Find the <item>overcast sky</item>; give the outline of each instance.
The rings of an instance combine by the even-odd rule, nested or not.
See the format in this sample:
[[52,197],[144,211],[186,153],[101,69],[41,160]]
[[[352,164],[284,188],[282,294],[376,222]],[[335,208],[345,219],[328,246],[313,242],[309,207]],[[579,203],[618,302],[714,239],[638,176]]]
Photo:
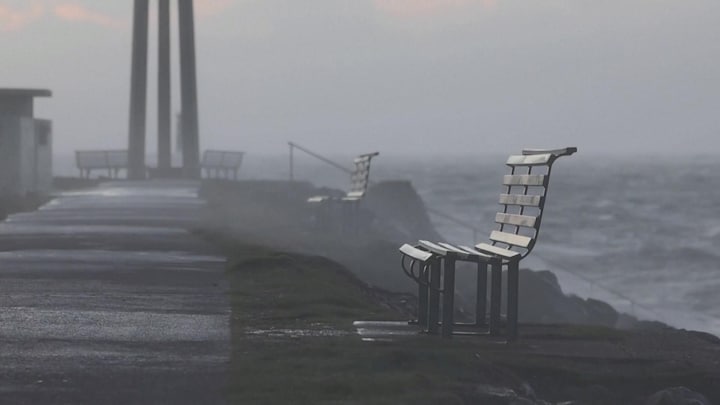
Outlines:
[[[376,149],[389,154],[509,152],[525,146],[546,147],[576,145],[588,153],[717,154],[720,131],[720,0],[196,0],[201,142],[203,147],[240,149],[253,153],[284,153],[288,139],[321,151],[357,153]],[[55,150],[64,153],[80,148],[126,147],[129,93],[132,0],[0,0],[0,87],[39,87],[54,90],[54,98],[36,102],[38,114],[55,121]],[[155,150],[156,22],[151,25],[148,150]],[[178,108],[178,65],[174,65],[175,112]]]

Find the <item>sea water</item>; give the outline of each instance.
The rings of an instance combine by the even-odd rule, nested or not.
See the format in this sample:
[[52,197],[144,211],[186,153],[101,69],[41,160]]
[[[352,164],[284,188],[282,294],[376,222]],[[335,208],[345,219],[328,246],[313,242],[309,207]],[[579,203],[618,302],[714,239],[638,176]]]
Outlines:
[[[577,155],[560,158],[553,167],[541,232],[535,250],[522,262],[522,267],[551,270],[556,273],[565,292],[604,300],[619,310],[643,319],[658,320],[677,327],[707,331],[720,336],[720,159],[700,158],[584,156],[581,150]],[[433,222],[446,241],[466,244],[482,241],[493,228],[504,168],[505,156],[452,157],[393,157],[382,155],[374,160],[371,175],[373,181],[409,179],[428,207],[456,217],[462,224],[431,214]],[[348,175],[305,156],[295,156],[294,179],[310,181],[319,186],[347,188]],[[241,178],[287,179],[289,174],[288,158],[281,156],[255,156],[249,154],[243,167]],[[61,172],[71,174],[71,164],[66,163]],[[351,161],[351,157],[337,157],[340,162]]]
[[[556,273],[565,291],[584,297],[598,298],[610,303],[619,310],[642,318],[662,321],[674,326],[707,331],[720,336],[720,162],[709,159],[584,157],[580,154],[559,159],[553,168],[541,231],[536,248],[521,265],[535,269],[549,269]],[[429,159],[421,163],[409,163],[401,174],[411,180],[428,206],[452,214],[481,230],[479,240],[492,230],[504,168],[502,156],[473,159]],[[432,217],[437,228],[449,241],[466,243],[474,236],[467,228],[440,217]],[[391,176],[392,168],[375,173],[378,177]]]

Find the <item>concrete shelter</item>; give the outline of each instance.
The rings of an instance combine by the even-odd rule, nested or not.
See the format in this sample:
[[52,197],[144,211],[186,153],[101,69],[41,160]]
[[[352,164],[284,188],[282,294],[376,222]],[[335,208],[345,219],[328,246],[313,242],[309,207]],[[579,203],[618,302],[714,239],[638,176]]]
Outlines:
[[52,121],[34,118],[34,99],[40,97],[52,97],[52,91],[44,89],[21,89],[9,88],[0,90],[0,197],[9,196],[24,196],[30,193],[46,194],[50,191],[52,183]]

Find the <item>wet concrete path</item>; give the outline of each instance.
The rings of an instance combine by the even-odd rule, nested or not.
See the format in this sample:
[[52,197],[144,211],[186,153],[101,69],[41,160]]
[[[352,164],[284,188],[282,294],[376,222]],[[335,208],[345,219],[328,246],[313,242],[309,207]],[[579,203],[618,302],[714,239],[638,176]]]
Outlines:
[[214,254],[212,248],[189,232],[201,219],[203,202],[196,196],[198,184],[191,182],[109,182],[94,190],[64,194],[36,212],[14,215],[0,225],[0,404],[222,404],[229,353],[229,325],[230,307],[225,294],[224,259]]

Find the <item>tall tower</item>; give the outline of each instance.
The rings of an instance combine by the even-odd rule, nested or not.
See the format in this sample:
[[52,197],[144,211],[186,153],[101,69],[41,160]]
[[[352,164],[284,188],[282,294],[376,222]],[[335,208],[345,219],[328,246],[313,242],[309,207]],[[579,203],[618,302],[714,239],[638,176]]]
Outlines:
[[[146,151],[147,70],[148,56],[149,0],[134,0],[134,9],[128,142],[129,162],[128,177],[132,179],[144,179],[146,175],[145,155]],[[179,131],[182,137],[183,171],[185,177],[194,178],[199,177],[199,130],[196,61],[193,0],[178,0],[182,113]],[[159,4],[158,21],[159,25],[158,86],[158,167],[161,171],[171,169],[171,141],[170,137],[171,115],[170,19],[170,0],[158,0]]]

